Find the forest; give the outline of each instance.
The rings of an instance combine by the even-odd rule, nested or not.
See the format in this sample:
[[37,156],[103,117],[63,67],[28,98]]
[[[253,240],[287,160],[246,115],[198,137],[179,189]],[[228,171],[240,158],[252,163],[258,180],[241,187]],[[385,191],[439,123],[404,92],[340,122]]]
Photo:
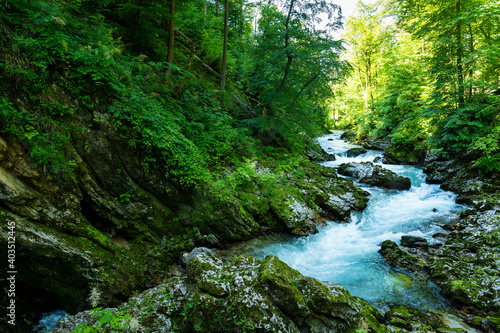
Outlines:
[[[325,0],[0,0],[0,244],[4,249],[15,234],[16,242],[17,288],[18,320],[17,332],[32,329],[42,313],[62,309],[71,314],[94,308],[79,326],[59,327],[57,332],[144,331],[156,329],[157,310],[169,315],[165,332],[222,331],[364,332],[423,331],[394,307],[383,316],[367,302],[351,295],[339,285],[324,284],[293,269],[276,257],[267,256],[263,262],[244,255],[225,263],[207,253],[192,257],[186,253],[200,247],[222,248],[263,235],[282,233],[295,237],[314,234],[329,221],[349,223],[352,213],[365,210],[371,193],[321,163],[339,158],[325,152],[317,139],[339,129],[348,142],[383,151],[387,164],[416,166],[428,174],[428,181],[456,194],[458,204],[470,206],[454,219],[443,254],[424,253],[425,261],[411,257],[413,253],[382,255],[388,264],[402,270],[416,271],[439,285],[443,295],[475,328],[487,332],[499,332],[498,273],[500,174],[500,3],[496,0],[382,0],[357,3],[355,15],[344,17],[341,5]],[[402,311],[433,331],[445,325],[411,310]],[[246,298],[264,300],[261,307],[246,303]],[[462,247],[469,251],[467,259],[453,251]],[[457,264],[457,275],[442,272]],[[12,329],[3,315],[0,328]],[[234,281],[252,283],[249,291]],[[10,301],[3,295],[1,309]]]
[[[439,2],[389,1],[375,5],[359,5],[359,15],[348,20],[342,40],[331,37],[341,26],[341,8],[326,1],[253,2],[243,1],[140,1],[2,1],[2,77],[2,108],[2,131],[14,135],[30,147],[33,162],[57,173],[70,174],[75,163],[64,143],[78,136],[78,130],[69,126],[74,109],[51,98],[51,82],[70,84],[72,94],[85,109],[100,108],[129,141],[130,145],[143,148],[145,166],[161,160],[179,183],[192,185],[209,181],[211,172],[232,159],[241,160],[248,154],[275,147],[301,153],[310,140],[328,128],[352,128],[358,140],[389,137],[394,146],[406,150],[440,150],[472,160],[482,172],[500,171],[498,104],[499,65],[498,4],[494,1],[459,1]],[[37,109],[18,113],[12,96],[24,95]],[[318,24],[327,17],[328,24]]]
[[351,70],[345,81],[335,86],[336,96],[333,106],[337,126],[353,128],[357,139],[390,137],[395,149],[425,151],[431,150],[444,152],[452,156],[460,156],[476,165],[484,173],[499,171],[499,66],[500,62],[498,26],[499,10],[498,1],[388,1],[376,5],[361,5],[359,15],[348,20],[346,27],[345,40],[349,45],[347,57]]

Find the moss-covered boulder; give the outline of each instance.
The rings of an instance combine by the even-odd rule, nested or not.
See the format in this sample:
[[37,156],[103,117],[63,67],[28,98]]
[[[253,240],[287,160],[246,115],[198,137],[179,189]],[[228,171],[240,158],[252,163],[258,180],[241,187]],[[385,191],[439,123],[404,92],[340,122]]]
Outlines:
[[354,147],[356,148],[352,148],[347,151],[346,154],[347,157],[356,157],[363,154],[367,153],[367,151],[365,148],[359,147]]
[[388,264],[394,267],[406,270],[412,272],[419,271],[422,269],[423,265],[416,256],[410,254],[399,247],[394,241],[387,240],[382,243],[381,248],[379,252]]
[[397,305],[391,307],[389,311],[386,312],[384,316],[388,326],[397,332],[420,332],[424,333],[431,332],[449,332],[466,333],[466,329],[452,329],[445,324],[439,316],[431,312],[427,313],[405,306]]
[[401,245],[405,247],[412,248],[422,248],[427,249],[428,247],[428,243],[426,239],[422,237],[410,236],[405,235],[401,237]]
[[201,331],[206,332],[313,332],[355,332],[360,329],[369,332],[385,332],[384,319],[376,310],[363,300],[350,295],[348,291],[339,285],[323,282],[304,276],[273,256],[268,256],[263,263],[251,257],[241,256],[230,262],[225,263],[214,257],[207,251],[200,251],[195,255],[188,258],[186,276],[180,276],[132,298],[119,309],[103,309],[87,311],[62,320],[53,332],[72,332],[75,328],[88,329],[100,329],[104,332],[110,331],[117,326],[128,331],[183,332]]
[[414,149],[413,147],[409,148],[404,146],[402,146],[390,144],[384,148],[384,163],[389,164],[400,164],[419,165],[423,165],[425,160],[425,151],[423,150]]
[[371,185],[390,189],[407,190],[411,189],[411,182],[409,178],[400,176],[393,172],[379,165],[375,165],[370,162],[362,162],[358,163],[353,162],[349,163],[344,163],[339,166],[338,170],[339,174],[357,178],[359,182]]

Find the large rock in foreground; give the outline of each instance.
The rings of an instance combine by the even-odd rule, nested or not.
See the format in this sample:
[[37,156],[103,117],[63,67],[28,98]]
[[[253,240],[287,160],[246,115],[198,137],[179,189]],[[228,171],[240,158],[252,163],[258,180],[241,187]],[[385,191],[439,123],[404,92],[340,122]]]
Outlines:
[[390,189],[407,190],[411,189],[411,182],[409,178],[400,176],[393,172],[378,165],[375,165],[370,162],[364,162],[356,163],[352,162],[339,165],[338,173],[344,175],[356,178],[362,183],[386,188]]
[[267,256],[263,263],[249,256],[240,256],[232,263],[225,263],[211,255],[208,251],[198,251],[196,255],[189,256],[186,266],[187,275],[176,278],[134,297],[119,309],[90,310],[62,320],[53,332],[71,332],[77,329],[85,329],[116,328],[128,331],[167,332],[298,332],[353,332],[360,330],[371,332],[385,332],[384,320],[378,312],[364,300],[351,296],[348,291],[341,286],[330,282],[324,282],[305,276],[294,270],[274,256]]

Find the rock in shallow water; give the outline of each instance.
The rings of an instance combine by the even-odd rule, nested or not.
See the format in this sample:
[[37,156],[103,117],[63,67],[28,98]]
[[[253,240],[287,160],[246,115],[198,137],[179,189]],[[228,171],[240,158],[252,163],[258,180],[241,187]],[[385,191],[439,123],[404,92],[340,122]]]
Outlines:
[[367,150],[364,148],[359,148],[355,147],[357,148],[352,148],[347,151],[346,153],[347,157],[356,157],[363,154],[367,153]]
[[370,162],[364,162],[356,163],[352,162],[339,165],[338,173],[358,179],[360,183],[363,183],[390,189],[407,190],[411,189],[411,182],[409,178],[400,176],[393,172],[379,165],[375,165]]

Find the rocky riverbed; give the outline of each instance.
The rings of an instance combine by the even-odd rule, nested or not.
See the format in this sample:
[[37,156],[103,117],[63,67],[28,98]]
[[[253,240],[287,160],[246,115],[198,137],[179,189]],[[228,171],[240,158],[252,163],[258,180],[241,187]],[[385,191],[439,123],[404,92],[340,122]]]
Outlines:
[[381,252],[389,264],[404,270],[420,274],[431,279],[442,288],[441,293],[457,308],[462,312],[469,324],[486,332],[500,332],[500,178],[498,174],[487,177],[479,175],[471,166],[455,161],[450,161],[440,156],[430,155],[426,160],[424,170],[428,175],[428,182],[440,183],[442,188],[457,193],[459,202],[468,204],[470,208],[464,211],[454,225],[444,227],[443,231],[433,236],[440,242],[435,246],[429,246],[426,241],[417,239],[402,241],[401,247],[391,241],[383,242]]
[[195,250],[185,257],[185,273],[130,299],[119,308],[97,309],[83,312],[60,321],[54,331],[60,333],[73,332],[77,330],[106,332],[119,331],[142,332],[309,332],[427,332],[431,331],[448,332],[466,332],[448,327],[439,316],[402,306],[394,306],[383,316],[364,300],[353,296],[342,286],[308,277],[291,268],[274,256],[267,256],[263,262],[243,255],[225,263],[213,256],[210,250],[201,248]]

